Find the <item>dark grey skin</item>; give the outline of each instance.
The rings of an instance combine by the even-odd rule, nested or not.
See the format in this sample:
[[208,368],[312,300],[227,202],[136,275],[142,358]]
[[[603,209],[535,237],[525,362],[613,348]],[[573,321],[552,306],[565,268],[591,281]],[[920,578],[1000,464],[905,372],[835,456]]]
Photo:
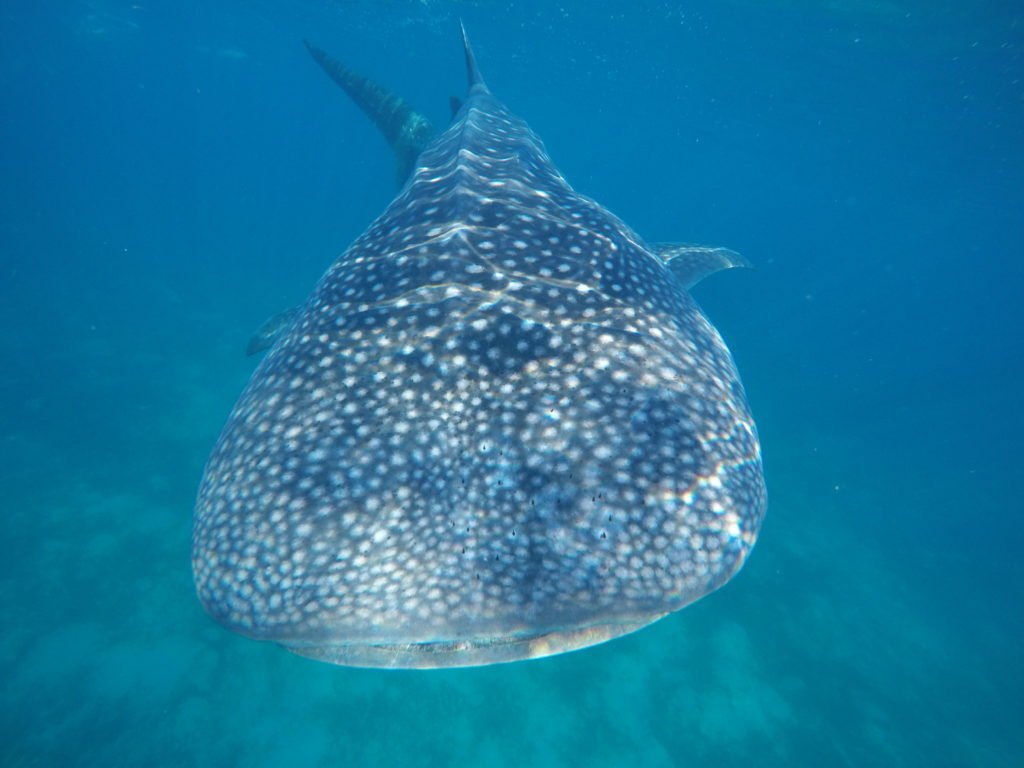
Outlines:
[[[422,151],[436,135],[434,127],[426,117],[412,109],[403,99],[379,84],[356,72],[305,40],[305,46],[314,60],[333,81],[340,86],[352,100],[380,131],[395,155],[397,185],[404,184]],[[690,288],[705,277],[718,271],[739,267],[751,268],[752,264],[739,253],[725,248],[682,243],[658,243],[650,247]],[[299,308],[292,307],[271,317],[251,336],[246,349],[246,356],[252,356],[268,350],[283,332]],[[450,98],[453,117],[461,107],[461,101],[455,97]]]

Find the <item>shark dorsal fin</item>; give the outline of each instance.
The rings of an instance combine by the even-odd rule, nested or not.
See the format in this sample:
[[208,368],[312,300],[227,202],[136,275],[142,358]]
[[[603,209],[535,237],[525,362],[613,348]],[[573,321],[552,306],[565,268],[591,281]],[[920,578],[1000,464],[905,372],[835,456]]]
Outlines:
[[467,69],[468,85],[470,90],[478,86],[486,89],[486,85],[478,68],[469,40],[464,23],[460,22]]

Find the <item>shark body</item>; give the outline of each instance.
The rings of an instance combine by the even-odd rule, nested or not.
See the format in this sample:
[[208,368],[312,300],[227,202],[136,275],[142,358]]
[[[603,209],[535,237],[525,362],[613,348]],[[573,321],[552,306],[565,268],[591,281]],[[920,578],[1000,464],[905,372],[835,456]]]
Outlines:
[[450,127],[418,154],[412,174],[391,206],[333,264],[264,357],[232,412],[205,469],[194,516],[193,570],[200,601],[213,617],[235,631],[332,664],[386,667],[437,667],[487,664],[542,656],[588,646],[640,628],[720,587],[739,569],[753,546],[765,514],[766,496],[756,430],[731,355],[686,288],[714,267],[716,256],[671,264],[622,221],[569,186],[548,157],[539,138],[488,90],[466,42],[469,92]]

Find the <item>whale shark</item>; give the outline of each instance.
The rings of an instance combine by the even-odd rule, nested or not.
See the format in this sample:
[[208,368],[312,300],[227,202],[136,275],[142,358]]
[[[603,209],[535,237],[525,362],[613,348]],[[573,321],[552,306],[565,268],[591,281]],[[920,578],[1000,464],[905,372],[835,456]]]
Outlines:
[[243,636],[276,643],[299,655],[343,666],[437,668],[519,661],[584,648],[642,628],[723,586],[742,566],[759,536],[767,500],[757,431],[731,353],[687,289],[731,256],[709,252],[680,259],[645,243],[626,223],[572,188],[553,164],[538,136],[489,91],[463,29],[468,92],[450,126],[422,149],[399,195],[327,270],[263,357],[231,412],[204,469],[193,516],[192,569],[199,601],[214,619]]

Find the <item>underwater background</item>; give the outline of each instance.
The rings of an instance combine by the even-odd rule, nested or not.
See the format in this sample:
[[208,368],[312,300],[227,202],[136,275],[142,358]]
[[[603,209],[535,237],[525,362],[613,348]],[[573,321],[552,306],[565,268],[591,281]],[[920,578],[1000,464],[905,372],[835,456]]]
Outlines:
[[[0,765],[623,765],[1024,766],[1024,548],[1021,386],[1024,358],[1024,7],[985,0],[441,1],[41,1],[0,7],[0,509],[4,526],[0,559]],[[770,510],[751,560],[726,588],[638,633],[588,650],[524,663],[447,671],[374,671],[325,666],[228,632],[205,616],[193,592],[189,555],[192,506],[205,458],[254,365],[244,345],[263,320],[302,299],[329,264],[395,195],[394,158],[374,128],[308,57],[303,38],[388,86],[443,127],[450,97],[465,90],[457,19],[464,18],[490,88],[538,132],[565,177],[652,241],[678,240],[731,247],[757,266],[714,276],[693,291],[735,355],[762,437]]]

